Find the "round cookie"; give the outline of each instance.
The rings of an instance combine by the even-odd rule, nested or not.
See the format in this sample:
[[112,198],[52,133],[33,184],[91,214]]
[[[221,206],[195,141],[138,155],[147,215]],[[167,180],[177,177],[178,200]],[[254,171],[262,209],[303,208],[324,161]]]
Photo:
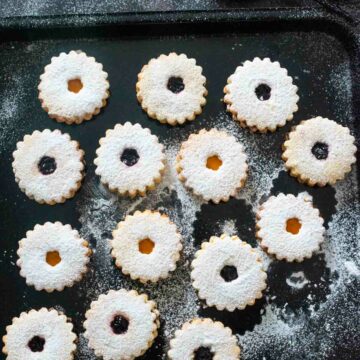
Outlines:
[[324,239],[324,234],[325,230],[323,226],[324,221],[319,214],[319,210],[313,207],[312,198],[308,193],[302,193],[297,196],[281,194],[277,196],[271,196],[266,202],[261,205],[256,217],[257,217],[257,236],[260,241],[260,245],[270,254],[275,255],[278,260],[286,260],[290,262],[295,261],[300,262],[312,256],[313,252],[319,250],[320,245]]
[[45,290],[49,292],[56,290],[61,291],[66,287],[71,287],[75,282],[80,280],[83,275],[87,270],[87,265],[91,251],[88,247],[88,243],[80,237],[78,232],[69,225],[64,225],[59,222],[52,223],[48,222],[43,225],[36,225],[33,230],[26,233],[26,237],[19,242],[19,247],[17,253],[19,257],[17,264],[20,268],[20,275],[26,279],[27,285],[32,285],[38,290]]
[[38,87],[41,104],[44,110],[48,113],[49,117],[54,119],[59,122],[64,122],[68,124],[78,124],[85,120],[90,120],[95,115],[99,113],[101,108],[106,105],[106,100],[109,96],[109,83],[107,79],[108,74],[104,72],[102,64],[96,62],[94,57],[88,57],[84,52],[80,51],[71,51],[67,54],[62,52],[58,57],[53,57],[50,64],[45,67],[45,71],[40,77],[41,80]]
[[239,121],[241,126],[250,128],[250,130],[263,132],[270,131],[275,131],[277,127],[284,126],[287,120],[292,120],[294,111],[295,113],[298,109],[297,103],[299,99],[297,92],[297,87],[293,85],[292,78],[287,74],[287,70],[280,67],[279,62],[271,62],[269,58],[260,59],[256,57],[253,61],[245,61],[243,65],[236,68],[235,73],[230,76],[224,89],[224,101],[227,105],[227,109],[232,115],[235,121]]
[[96,151],[97,157],[94,161],[96,168],[95,173],[100,176],[101,182],[107,185],[111,191],[115,191],[122,195],[128,195],[133,197],[139,194],[143,196],[147,191],[155,188],[156,183],[159,183],[165,167],[165,156],[163,152],[163,145],[159,143],[158,138],[154,135],[152,135],[149,129],[143,128],[138,124],[133,125],[127,121],[124,125],[117,124],[114,129],[106,131],[106,136],[99,141],[100,146]]
[[36,130],[30,135],[25,135],[23,141],[17,142],[17,148],[13,153],[14,160],[12,164],[16,182],[18,183],[21,190],[30,198],[35,200],[40,203],[52,204],[61,203],[74,196],[80,186],[83,175],[84,166],[83,162],[84,152],[80,149],[78,141],[72,141],[68,134],[63,134],[58,130],[51,131],[47,129],[40,132]]
[[6,327],[6,335],[3,337],[4,345],[2,352],[7,355],[7,360],[73,360],[76,347],[75,343],[76,337],[73,331],[73,326],[64,315],[59,313],[53,309],[50,310],[43,308],[37,311],[33,310],[21,313],[19,317],[13,318],[12,324]]
[[148,116],[163,123],[167,123],[171,125],[182,124],[187,120],[194,120],[196,115],[200,114],[206,102],[207,91],[205,87],[206,78],[202,74],[202,68],[196,65],[195,59],[189,59],[186,55],[182,54],[171,53],[168,55],[161,55],[155,59],[151,59],[148,64],[144,66],[138,76],[138,81],[136,85],[137,97],[143,109],[147,112]]
[[126,216],[125,220],[119,223],[117,227],[113,232],[113,240],[111,240],[112,251],[111,253],[115,260],[116,265],[121,268],[123,273],[129,275],[134,280],[138,279],[142,282],[150,281],[155,282],[159,280],[168,277],[170,271],[174,271],[176,267],[176,263],[180,257],[180,252],[182,248],[181,241],[181,237],[175,226],[166,215],[153,211],[148,210],[143,212],[137,211],[132,215]]
[[176,167],[180,180],[197,195],[202,197],[206,201],[212,201],[216,203],[229,200],[230,196],[235,196],[237,191],[244,186],[247,176],[248,166],[246,162],[246,156],[243,150],[243,146],[232,136],[223,131],[212,129],[209,131],[203,129],[197,134],[191,134],[188,139],[182,144],[177,157]]
[[328,184],[334,185],[338,180],[343,179],[347,173],[351,171],[351,165],[356,162],[355,154],[356,152],[355,139],[350,133],[348,128],[340,125],[333,121],[326,118],[318,117],[303,121],[298,125],[288,134],[287,139],[283,145],[283,152],[282,157],[285,162],[285,167],[289,170],[290,174],[298,179],[301,183],[305,183],[310,186],[318,185],[322,187]]
[[236,337],[232,333],[230,328],[226,327],[220,322],[215,322],[208,318],[204,319],[194,319],[191,321],[184,324],[181,329],[176,331],[175,336],[170,342],[170,349],[168,352],[169,359],[174,360],[194,359],[195,360],[205,359],[238,360],[240,355],[240,349],[237,343]]
[[131,360],[143,354],[152,344],[157,335],[157,330],[159,326],[159,313],[154,302],[149,300],[145,294],[140,295],[134,290],[128,291],[122,289],[117,291],[111,290],[106,294],[101,294],[97,300],[92,302],[90,309],[85,313],[86,319],[84,326],[86,331],[84,335],[88,339],[90,348],[94,349],[96,356],[102,357],[107,360],[124,359]]
[[192,270],[191,275],[193,287],[198,291],[199,298],[205,300],[208,306],[214,306],[219,310],[224,310],[233,311],[236,309],[243,309],[248,305],[253,305],[255,301],[263,296],[262,292],[266,287],[266,280],[267,276],[263,268],[262,262],[253,248],[248,244],[242,241],[236,236],[231,236],[224,234],[220,237],[212,236],[208,242],[203,242],[200,250],[196,252],[195,257],[191,264]]

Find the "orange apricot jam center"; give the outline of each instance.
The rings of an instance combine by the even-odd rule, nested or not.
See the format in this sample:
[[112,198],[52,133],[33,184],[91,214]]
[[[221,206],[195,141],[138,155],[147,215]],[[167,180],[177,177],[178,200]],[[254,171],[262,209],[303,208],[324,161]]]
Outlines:
[[206,166],[208,168],[215,171],[219,169],[220,168],[222,164],[222,160],[216,155],[215,155],[213,156],[212,156],[207,159]]
[[50,265],[54,267],[55,266],[61,262],[61,258],[59,252],[57,251],[49,251],[51,252],[47,252],[46,257],[46,262]]
[[149,254],[152,252],[155,245],[153,241],[148,238],[144,239],[139,242],[139,251],[144,254]]
[[300,230],[302,225],[301,225],[300,221],[296,218],[291,218],[287,220],[286,225],[286,231],[292,234],[298,234]]
[[74,93],[78,93],[83,87],[83,85],[80,79],[73,79],[68,81],[68,90]]

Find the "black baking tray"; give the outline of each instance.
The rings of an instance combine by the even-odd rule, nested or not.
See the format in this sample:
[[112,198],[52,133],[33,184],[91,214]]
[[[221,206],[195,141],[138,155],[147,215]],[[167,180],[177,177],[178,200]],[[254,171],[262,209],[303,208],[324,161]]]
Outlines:
[[[267,9],[227,11],[107,14],[103,15],[9,18],[0,20],[0,101],[9,116],[2,122],[0,192],[0,335],[4,334],[5,328],[20,312],[43,306],[61,308],[71,318],[78,334],[83,332],[82,325],[85,311],[96,297],[88,297],[82,288],[97,283],[96,252],[90,264],[90,270],[82,283],[60,293],[37,292],[31,287],[27,287],[16,266],[16,253],[18,242],[34,224],[57,220],[81,229],[77,207],[85,195],[82,190],[72,199],[63,204],[54,206],[40,205],[26,197],[15,183],[11,167],[12,155],[18,141],[36,129],[57,128],[79,141],[85,151],[86,169],[85,185],[96,179],[93,162],[99,138],[117,123],[136,122],[148,128],[164,142],[170,142],[203,128],[210,128],[218,123],[217,117],[222,113],[224,121],[232,121],[220,100],[223,95],[222,90],[227,78],[241,62],[259,56],[278,60],[289,72],[299,89],[299,109],[293,121],[273,134],[257,135],[259,151],[263,157],[281,157],[281,143],[293,124],[316,115],[332,118],[345,125],[351,126],[358,145],[360,138],[360,41],[358,21],[349,14],[332,7],[324,9],[319,7],[296,9]],[[175,128],[150,120],[137,103],[135,89],[137,75],[143,65],[151,58],[170,51],[182,52],[197,59],[207,77],[208,101],[203,112],[195,121]],[[40,75],[52,56],[80,48],[100,61],[109,75],[111,94],[107,107],[92,120],[77,126],[69,126],[50,120],[37,99],[37,87]],[[360,358],[359,312],[359,278],[346,283],[346,289],[317,321],[306,320],[302,334],[290,338],[281,338],[264,346],[255,346],[257,351],[244,351],[244,359],[338,359],[355,360]],[[256,324],[261,323],[266,301],[281,307],[287,306],[295,314],[302,309],[305,314],[309,307],[308,295],[313,299],[310,305],[316,307],[325,302],[338,275],[327,267],[324,255],[320,253],[300,264],[290,264],[274,261],[268,269],[269,283],[266,299],[260,300],[253,307],[233,313],[220,312],[210,308],[201,309],[198,316],[208,316],[222,321],[240,335],[253,331]],[[246,201],[233,199],[222,205],[203,205],[194,224],[193,240],[196,247],[211,235],[219,233],[220,220],[233,219],[240,236],[255,246],[254,227],[254,211]],[[271,193],[308,191],[328,224],[336,210],[335,190],[329,186],[321,189],[304,187],[282,170],[274,182]],[[296,270],[305,272],[311,284],[294,295],[285,284],[285,279]],[[160,329],[160,336],[142,359],[161,359],[167,348],[168,339]],[[115,267],[108,288],[119,288],[123,276]],[[342,74],[344,67],[351,76],[332,83],[329,72]],[[95,250],[98,243],[107,239],[112,229],[108,228],[100,239],[92,236],[89,240]],[[165,208],[179,206],[172,193],[160,205]],[[94,359],[84,347],[76,355],[76,359]],[[149,293],[151,298],[153,288],[130,282],[131,286]],[[359,245],[355,240],[348,252],[358,253]],[[325,325],[330,317],[338,326],[329,329]],[[114,216],[117,221],[123,217],[120,209]],[[166,281],[171,297],[171,277]],[[358,203],[359,193],[351,201]],[[360,180],[359,171],[355,177],[355,182]],[[183,261],[181,266],[187,268],[188,264]],[[352,231],[356,231],[358,224],[354,224]]]

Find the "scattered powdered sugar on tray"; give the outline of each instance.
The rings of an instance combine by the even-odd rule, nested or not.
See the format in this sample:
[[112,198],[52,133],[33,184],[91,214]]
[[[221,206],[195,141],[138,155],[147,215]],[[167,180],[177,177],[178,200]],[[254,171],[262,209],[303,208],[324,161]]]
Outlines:
[[[179,135],[179,140],[165,143],[167,165],[163,180],[156,190],[149,192],[146,197],[138,197],[133,200],[112,194],[95,177],[86,181],[79,196],[78,209],[82,226],[80,231],[82,236],[89,240],[94,251],[90,272],[81,283],[80,288],[89,304],[101,294],[111,289],[127,288],[147,293],[151,299],[156,300],[161,316],[162,332],[167,345],[174,333],[184,322],[196,317],[201,306],[190,280],[190,264],[195,251],[193,233],[193,224],[196,219],[196,213],[201,210],[202,201],[189,192],[178,179],[175,168],[175,157],[185,136]],[[312,293],[307,294],[305,300],[307,304],[306,310],[291,311],[287,305],[279,306],[276,302],[277,295],[265,294],[265,305],[261,312],[261,323],[255,326],[252,331],[246,331],[244,335],[237,334],[242,351],[242,359],[252,359],[259,353],[265,353],[268,347],[280,347],[288,343],[300,353],[303,346],[299,334],[307,329],[310,323],[324,312],[344,294],[344,285],[340,279],[359,276],[360,266],[356,265],[357,260],[353,259],[357,245],[349,253],[349,243],[359,236],[356,223],[359,222],[359,211],[354,211],[355,204],[352,200],[357,187],[355,169],[344,181],[336,185],[337,212],[330,222],[322,252],[332,273],[337,273],[330,286],[330,293],[320,305],[316,304],[316,299]],[[111,232],[126,215],[135,211],[147,209],[159,210],[167,214],[182,233],[184,249],[176,270],[166,279],[156,284],[141,284],[123,275],[120,270],[115,268],[114,262],[111,258],[109,242]],[[229,132],[242,142],[247,153],[250,170],[249,177],[245,187],[239,191],[238,198],[252,205],[254,213],[263,196],[269,195],[273,182],[284,167],[280,156],[263,156],[275,147],[274,135],[259,135],[240,128],[238,124],[225,115],[221,114],[211,121],[211,126]],[[284,281],[295,294],[304,290],[311,282],[303,271],[294,271]],[[79,349],[79,359],[92,359],[85,340],[80,334]],[[231,234],[237,234],[235,220],[229,219],[220,224],[222,231]],[[258,247],[257,250],[266,270],[274,260]],[[337,325],[334,320],[329,319],[326,324],[334,329]],[[310,334],[310,341],[316,342],[315,335]],[[288,349],[285,346],[283,350],[285,360]],[[267,137],[266,142],[261,142],[260,136]]]

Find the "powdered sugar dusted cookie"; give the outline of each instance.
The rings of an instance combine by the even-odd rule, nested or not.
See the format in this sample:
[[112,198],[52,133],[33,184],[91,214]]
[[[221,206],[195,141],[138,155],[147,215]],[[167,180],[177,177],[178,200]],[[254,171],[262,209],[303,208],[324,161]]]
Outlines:
[[320,245],[324,239],[324,234],[323,219],[320,217],[319,210],[313,207],[312,198],[308,193],[302,193],[297,196],[281,194],[277,196],[271,196],[266,202],[261,205],[257,215],[257,236],[260,240],[260,245],[270,254],[274,254],[278,260],[296,261],[300,262],[312,256],[313,252],[319,250]]
[[256,58],[252,61],[245,61],[243,65],[236,68],[235,73],[228,78],[228,83],[224,89],[225,94],[224,101],[227,105],[227,110],[232,113],[234,120],[239,121],[241,126],[247,126],[253,131],[267,132],[268,130],[275,131],[277,127],[284,126],[287,120],[292,120],[294,111],[295,113],[298,109],[297,103],[299,98],[297,94],[297,88],[293,83],[291,77],[287,75],[287,70],[280,67],[279,62],[271,62],[269,58],[260,59]]
[[237,343],[236,337],[232,333],[230,328],[226,327],[220,322],[215,322],[208,318],[203,319],[194,319],[191,321],[184,324],[181,329],[176,331],[175,336],[170,342],[170,348],[168,355],[171,360],[176,360],[193,359],[198,360],[205,359],[238,360],[240,355],[240,349]]
[[124,359],[131,360],[143,354],[152,344],[157,335],[157,330],[159,326],[159,313],[154,302],[149,300],[145,294],[139,295],[135,290],[127,291],[122,289],[117,291],[111,290],[106,294],[100,295],[98,300],[92,302],[90,308],[86,313],[86,321],[84,322],[85,332],[85,336],[89,342],[89,347],[93,349],[96,355],[106,360]]
[[74,196],[80,186],[83,175],[84,165],[82,161],[84,153],[79,147],[79,143],[71,140],[69,134],[63,134],[58,130],[51,131],[47,129],[40,132],[36,130],[30,135],[25,135],[23,141],[17,142],[17,148],[13,154],[14,161],[12,165],[16,180],[20,188],[29,198],[34,199],[40,203],[52,204],[61,203]]
[[202,197],[207,201],[211,200],[215,203],[222,201],[228,201],[230,196],[234,196],[239,189],[244,186],[247,176],[248,167],[246,161],[246,156],[243,150],[243,146],[232,136],[225,132],[214,129],[207,131],[203,129],[197,134],[191,134],[188,140],[183,143],[177,157],[177,163],[176,165],[180,180],[182,180],[188,188],[192,189],[195,194]]
[[355,154],[356,152],[355,140],[348,128],[340,125],[333,121],[326,118],[317,117],[309,120],[303,121],[288,134],[287,139],[283,145],[283,153],[282,157],[285,162],[285,166],[289,170],[291,175],[295,177],[301,182],[311,186],[317,185],[324,186],[327,184],[334,184],[339,180],[343,179],[347,173],[351,171],[351,165],[356,162]]
[[43,225],[36,225],[32,231],[28,231],[25,238],[20,241],[17,253],[19,257],[17,264],[20,268],[20,274],[25,278],[28,285],[33,285],[38,290],[45,290],[49,292],[56,290],[61,291],[67,286],[69,287],[73,285],[75,281],[79,281],[87,269],[87,265],[91,251],[88,247],[88,243],[80,237],[77,230],[72,229],[70,225],[64,225],[59,222],[52,223],[48,222]]
[[266,281],[267,275],[263,269],[262,262],[253,248],[248,244],[242,241],[236,236],[231,236],[224,234],[220,237],[212,236],[208,242],[203,242],[200,250],[196,252],[195,257],[191,265],[192,269],[191,276],[194,288],[198,291],[199,298],[205,300],[208,306],[214,306],[219,310],[224,310],[233,311],[236,309],[243,309],[248,305],[253,305],[256,299],[262,298],[262,292],[266,287]]
[[116,265],[121,268],[123,273],[131,276],[132,279],[138,279],[142,282],[150,281],[155,282],[162,278],[166,278],[170,271],[174,271],[176,267],[176,263],[180,257],[180,252],[182,248],[181,241],[181,237],[177,230],[175,225],[171,222],[167,216],[158,212],[148,210],[143,212],[137,211],[132,215],[128,215],[125,220],[119,223],[117,227],[113,232],[113,240],[111,241],[112,251],[112,255],[115,259]]
[[92,117],[100,112],[100,108],[106,106],[106,100],[109,96],[109,83],[107,79],[108,74],[104,72],[102,64],[96,62],[94,57],[88,57],[83,51],[71,51],[67,54],[62,52],[58,57],[53,57],[50,64],[45,67],[45,71],[40,77],[41,81],[38,87],[40,100],[43,108],[48,113],[50,117],[55,119],[59,122],[65,122],[69,124],[75,123],[79,124],[84,120],[90,120]]
[[111,130],[107,130],[105,137],[100,139],[100,146],[96,151],[97,157],[94,161],[97,167],[95,173],[100,176],[102,183],[106,184],[111,191],[116,191],[123,196],[127,194],[132,197],[137,194],[144,195],[147,190],[154,189],[156,184],[160,182],[164,168],[165,156],[163,152],[163,146],[158,142],[158,138],[154,135],[152,135],[149,129],[143,128],[138,124],[133,125],[127,121],[124,125],[118,124]]
[[67,317],[52,309],[50,310],[43,308],[37,311],[33,310],[21,313],[19,317],[13,318],[12,324],[6,327],[6,335],[3,337],[4,345],[2,352],[7,355],[7,360],[70,360],[74,358],[73,354],[76,349],[75,341],[77,337],[72,330],[74,325],[67,321]]
[[187,120],[194,120],[196,115],[200,114],[206,102],[207,91],[205,87],[206,78],[202,74],[202,68],[196,65],[195,59],[189,59],[186,55],[182,54],[171,53],[168,55],[161,55],[156,59],[151,59],[149,63],[143,67],[141,71],[138,75],[138,81],[136,85],[137,95],[138,100],[143,108],[151,118],[156,119],[162,123],[167,123],[171,125],[182,124]]

